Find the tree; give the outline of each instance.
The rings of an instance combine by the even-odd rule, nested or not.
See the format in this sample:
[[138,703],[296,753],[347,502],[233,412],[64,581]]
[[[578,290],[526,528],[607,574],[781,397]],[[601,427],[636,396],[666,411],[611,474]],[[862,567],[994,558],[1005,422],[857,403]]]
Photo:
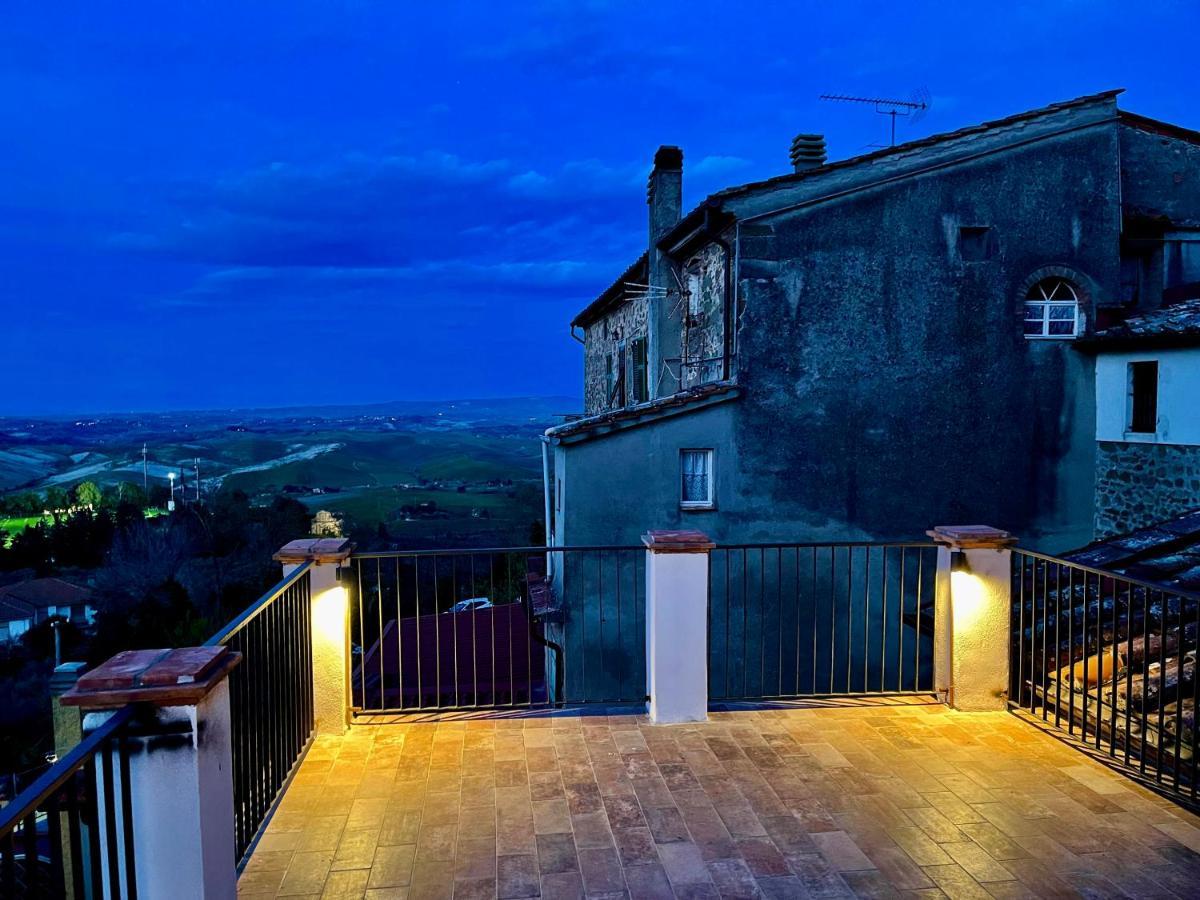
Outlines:
[[93,510],[97,510],[101,507],[102,498],[101,491],[94,482],[89,481],[85,481],[77,485],[74,492],[76,502],[78,506]]
[[71,505],[71,501],[67,491],[59,487],[50,487],[46,489],[45,498],[45,503],[50,512],[56,516],[68,509]]

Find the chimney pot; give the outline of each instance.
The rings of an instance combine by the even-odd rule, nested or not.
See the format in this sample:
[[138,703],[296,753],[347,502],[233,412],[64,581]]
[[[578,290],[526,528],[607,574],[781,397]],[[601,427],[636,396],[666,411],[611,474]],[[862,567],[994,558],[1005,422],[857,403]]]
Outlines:
[[679,147],[670,145],[664,145],[659,147],[654,158],[654,164],[655,168],[666,169],[682,169],[683,155],[682,151]]
[[827,159],[825,138],[822,134],[801,133],[795,136],[791,144],[790,157],[795,172],[801,172],[824,165]]

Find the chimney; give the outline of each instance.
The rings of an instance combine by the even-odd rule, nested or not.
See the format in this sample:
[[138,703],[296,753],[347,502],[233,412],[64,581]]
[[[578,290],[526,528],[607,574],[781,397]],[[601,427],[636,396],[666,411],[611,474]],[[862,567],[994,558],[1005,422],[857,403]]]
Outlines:
[[656,242],[680,220],[682,209],[682,168],[683,154],[679,147],[663,145],[659,148],[654,157],[654,167],[649,177],[647,188],[647,202],[649,206],[650,242],[652,254]]
[[666,359],[679,357],[680,323],[672,314],[672,305],[667,299],[668,292],[675,286],[670,262],[656,245],[680,220],[682,212],[682,151],[676,146],[661,146],[654,156],[654,167],[649,177],[647,188],[647,200],[649,211],[648,280],[650,287],[659,289],[650,291],[648,318],[648,363],[650,399],[673,393],[680,388],[678,376],[661,381],[661,369]]
[[790,152],[790,158],[796,173],[824,165],[826,161],[826,148],[824,136],[820,134],[802,134],[796,135],[792,142]]

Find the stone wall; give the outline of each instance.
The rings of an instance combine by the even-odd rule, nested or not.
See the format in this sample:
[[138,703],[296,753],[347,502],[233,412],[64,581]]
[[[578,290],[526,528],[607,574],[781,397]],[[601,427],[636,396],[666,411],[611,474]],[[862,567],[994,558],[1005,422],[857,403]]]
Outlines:
[[645,296],[632,297],[603,317],[586,327],[584,357],[584,398],[586,415],[594,415],[610,408],[606,392],[607,375],[606,360],[622,346],[625,352],[626,377],[624,396],[615,404],[617,408],[633,401],[632,388],[633,363],[630,357],[632,340],[647,336],[648,324],[648,304]]
[[1200,446],[1149,443],[1101,441],[1097,443],[1096,506],[1095,535],[1098,540],[1135,530],[1182,514],[1200,507]]

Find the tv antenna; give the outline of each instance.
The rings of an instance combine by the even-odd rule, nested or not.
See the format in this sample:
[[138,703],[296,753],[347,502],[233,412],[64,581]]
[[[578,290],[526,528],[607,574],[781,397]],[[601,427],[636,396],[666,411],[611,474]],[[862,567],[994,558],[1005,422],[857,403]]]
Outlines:
[[921,88],[913,93],[912,99],[904,100],[889,98],[867,97],[839,94],[821,94],[819,100],[855,103],[873,105],[877,113],[890,117],[890,146],[896,146],[896,117],[911,117],[911,123],[918,121],[931,106],[932,98],[927,88]]

